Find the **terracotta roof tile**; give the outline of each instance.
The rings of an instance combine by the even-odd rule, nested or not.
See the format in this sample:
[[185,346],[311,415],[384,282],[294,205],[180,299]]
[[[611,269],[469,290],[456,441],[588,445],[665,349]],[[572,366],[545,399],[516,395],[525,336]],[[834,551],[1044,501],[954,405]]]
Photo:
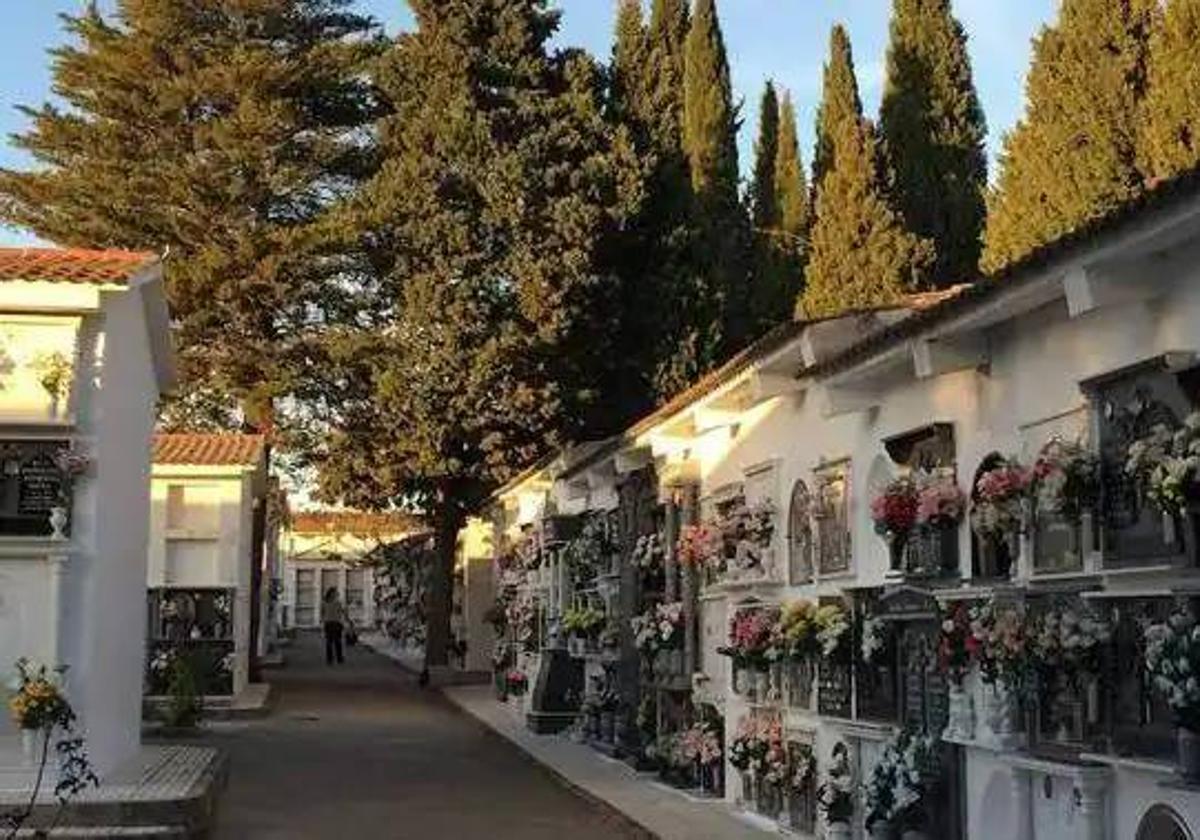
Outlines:
[[184,433],[180,434],[158,434],[153,437],[153,463],[167,465],[216,466],[255,466],[262,458],[266,440],[260,435],[228,434],[201,434]]
[[127,283],[133,275],[156,259],[153,254],[118,250],[59,249],[53,248],[11,248],[0,248],[0,280],[44,281],[102,285]]
[[374,535],[383,534],[408,534],[427,531],[427,527],[419,517],[401,512],[331,511],[307,511],[292,513],[290,529],[293,533],[316,534],[345,533]]

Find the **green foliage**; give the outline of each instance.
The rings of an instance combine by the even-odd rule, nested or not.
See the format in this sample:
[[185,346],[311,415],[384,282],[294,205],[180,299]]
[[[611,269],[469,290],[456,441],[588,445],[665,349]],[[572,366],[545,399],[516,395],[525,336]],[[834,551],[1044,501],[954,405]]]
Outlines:
[[1143,189],[1136,164],[1138,106],[1144,90],[1150,23],[1155,0],[1063,0],[1056,25],[1044,28],[1035,40],[1033,61],[1026,85],[1026,114],[1004,140],[1000,176],[987,197],[988,212],[982,268],[991,274],[1036,249],[1122,207]]
[[192,665],[184,655],[177,655],[172,659],[167,702],[163,712],[163,724],[174,729],[192,729],[200,722],[202,706]]
[[816,189],[815,215],[809,245],[805,289],[798,306],[798,316],[810,318],[831,316],[849,310],[892,304],[907,292],[919,287],[921,275],[932,253],[928,242],[908,233],[887,200],[885,170],[874,128],[862,115],[849,39],[840,25],[831,34],[831,55],[825,70],[825,87],[819,115],[818,155],[825,161]]
[[760,333],[791,317],[801,285],[806,240],[809,222],[809,200],[804,170],[799,156],[795,112],[790,97],[786,95],[781,105],[772,83],[768,81],[762,100],[759,138],[756,147],[754,179],[748,192],[754,236],[753,282],[749,313],[756,333]]
[[936,253],[926,281],[938,288],[971,279],[977,271],[985,212],[984,193],[986,186],[985,121],[973,81],[965,31],[951,13],[950,0],[894,0],[887,60],[887,81],[881,106],[880,127],[895,180],[894,198],[909,231],[932,241]]
[[693,324],[707,327],[710,335],[716,334],[717,359],[741,345],[751,332],[748,316],[748,259],[751,246],[748,220],[740,198],[737,140],[739,120],[733,96],[728,59],[714,0],[697,0],[685,46],[683,147],[688,159],[695,207],[694,278],[692,296],[697,305],[692,315]]
[[0,218],[60,244],[168,252],[166,271],[184,391],[202,391],[229,410],[238,403],[251,425],[269,426],[274,401],[292,391],[322,322],[335,321],[353,307],[353,297],[340,279],[345,261],[328,208],[353,189],[371,161],[358,133],[374,115],[374,103],[362,70],[377,51],[373,22],[348,10],[349,0],[234,0],[222,3],[181,3],[174,0],[119,0],[111,17],[89,2],[80,15],[62,17],[71,42],[51,51],[56,103],[23,109],[32,124],[13,141],[37,163],[28,171],[0,170]]
[[1150,181],[1167,178],[1197,166],[1200,162],[1200,50],[1200,0],[1170,0],[1162,11],[1155,15],[1150,45],[1147,88],[1140,119],[1139,156],[1142,172]]
[[333,345],[325,409],[336,427],[318,456],[323,494],[359,506],[419,503],[433,522],[439,563],[430,590],[427,662],[446,662],[451,568],[459,525],[499,485],[565,439],[597,433],[602,418],[597,395],[610,371],[620,285],[610,267],[619,231],[637,193],[620,176],[636,169],[603,117],[603,73],[586,54],[546,51],[558,19],[545,0],[484,0],[468,3],[412,2],[418,28],[399,39],[380,70],[379,85],[396,111],[380,125],[382,168],[358,198],[380,272],[381,309],[377,324],[344,335]]

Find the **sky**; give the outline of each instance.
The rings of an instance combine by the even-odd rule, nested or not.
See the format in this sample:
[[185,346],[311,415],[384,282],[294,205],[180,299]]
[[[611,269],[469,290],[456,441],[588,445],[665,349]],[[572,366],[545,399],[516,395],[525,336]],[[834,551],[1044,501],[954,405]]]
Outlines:
[[[813,129],[830,29],[835,22],[845,23],[851,37],[864,106],[870,116],[876,114],[882,90],[890,2],[878,0],[719,0],[719,9],[729,54],[735,91],[742,101],[743,127],[740,139],[743,172],[749,171],[759,100],[767,78],[792,92],[797,108],[803,156],[810,163]],[[1058,0],[955,0],[954,9],[967,31],[976,84],[989,124],[988,148],[994,162],[1004,132],[1016,122],[1023,108],[1023,81],[1030,57],[1031,38],[1055,16]],[[64,40],[57,14],[81,10],[86,0],[18,0],[6,12],[7,25],[0,31],[0,137],[0,167],[23,167],[29,161],[6,140],[9,134],[24,127],[26,118],[14,109],[20,104],[38,104],[50,96],[50,76],[46,50]],[[557,42],[562,45],[580,46],[605,59],[610,55],[616,0],[556,0],[563,16]],[[412,26],[412,16],[403,0],[357,0],[360,8],[378,19],[393,33]],[[0,231],[0,241],[27,242],[34,240],[20,231]],[[101,8],[111,7],[113,0],[102,0]]]

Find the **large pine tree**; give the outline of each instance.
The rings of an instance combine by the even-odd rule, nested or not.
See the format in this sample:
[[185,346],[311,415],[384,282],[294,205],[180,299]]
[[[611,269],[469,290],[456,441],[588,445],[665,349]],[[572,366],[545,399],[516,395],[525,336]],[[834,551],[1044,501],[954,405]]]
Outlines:
[[294,391],[323,325],[342,320],[352,308],[353,269],[342,243],[347,230],[330,210],[369,173],[370,151],[361,141],[375,108],[363,69],[378,53],[373,22],[350,11],[348,0],[230,0],[220,3],[182,3],[175,0],[119,0],[113,15],[104,17],[91,3],[81,15],[63,17],[72,42],[51,52],[55,92],[62,102],[25,110],[32,126],[14,139],[38,164],[28,172],[0,171],[0,217],[59,244],[168,252],[165,275],[177,336],[184,399],[176,406],[181,422],[242,423],[260,429],[271,427],[278,399]]
[[685,46],[683,147],[689,161],[694,203],[696,237],[694,250],[697,285],[694,292],[700,305],[693,314],[697,325],[716,337],[714,357],[704,360],[710,364],[732,350],[737,350],[750,333],[748,272],[751,245],[748,220],[740,197],[737,135],[739,127],[738,106],[734,101],[727,54],[714,0],[697,0]]
[[849,37],[841,26],[835,26],[831,35],[831,53],[825,71],[817,154],[824,160],[821,177],[816,186],[815,218],[812,226],[804,292],[800,300],[797,315],[809,318],[831,316],[847,310],[890,304],[918,286],[931,254],[930,244],[906,231],[898,214],[889,205],[886,194],[886,170],[873,126],[862,115]]
[[1150,47],[1147,91],[1142,107],[1139,138],[1139,158],[1144,175],[1152,181],[1167,178],[1200,165],[1200,0],[1168,0],[1164,11],[1156,15]]
[[411,0],[418,28],[400,37],[379,80],[396,113],[381,125],[382,168],[360,197],[371,225],[367,243],[380,245],[381,284],[393,307],[381,324],[344,338],[328,405],[336,428],[321,456],[323,493],[351,503],[376,506],[418,500],[435,524],[439,562],[430,592],[427,664],[445,664],[447,655],[452,566],[457,533],[465,518],[501,482],[568,438],[612,431],[596,424],[597,393],[612,359],[617,282],[608,266],[625,213],[619,174],[627,171],[603,114],[604,75],[588,56],[573,52],[549,54],[547,46],[559,19],[546,0],[474,0],[470,3]]
[[1014,129],[1005,137],[999,178],[988,196],[988,213],[982,267],[990,273],[1124,205],[1141,191],[1136,142],[1139,105],[1144,89],[1150,24],[1156,0],[1063,0],[1056,25],[1044,28],[1034,42],[1034,56],[1026,86],[1026,113]]
[[894,200],[909,230],[933,242],[936,254],[927,279],[932,286],[944,286],[972,278],[977,270],[985,212],[984,195],[986,187],[985,122],[973,81],[965,31],[952,14],[950,0],[894,0],[887,60],[887,79],[881,107],[880,128],[895,179]]

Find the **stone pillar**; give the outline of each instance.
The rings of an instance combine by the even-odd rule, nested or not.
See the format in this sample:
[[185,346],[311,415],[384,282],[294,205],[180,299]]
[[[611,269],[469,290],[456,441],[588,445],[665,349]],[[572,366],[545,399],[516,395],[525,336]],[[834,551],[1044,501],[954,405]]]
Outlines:
[[1076,786],[1078,797],[1079,816],[1078,840],[1106,840],[1108,779],[1106,775],[1089,774],[1079,777]]
[[1011,840],[1033,840],[1034,836],[1033,829],[1033,783],[1032,772],[1026,768],[1018,767],[1011,767],[1011,791],[1014,819],[1014,831]]

